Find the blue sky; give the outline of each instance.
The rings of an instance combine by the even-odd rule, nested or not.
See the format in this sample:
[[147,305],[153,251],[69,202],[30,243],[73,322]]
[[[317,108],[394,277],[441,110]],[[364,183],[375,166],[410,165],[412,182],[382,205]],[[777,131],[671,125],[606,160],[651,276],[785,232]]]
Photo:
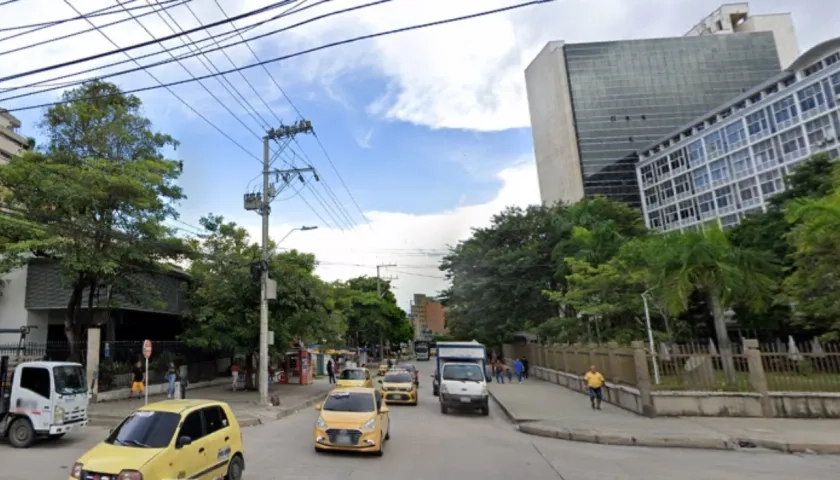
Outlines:
[[[445,285],[436,266],[444,247],[468,235],[471,227],[486,224],[490,216],[507,205],[537,203],[538,195],[522,69],[549,39],[574,42],[681,35],[721,3],[713,0],[603,0],[597,9],[585,0],[561,0],[507,14],[368,41],[269,65],[269,70],[299,111],[311,121],[340,178],[313,137],[299,137],[300,146],[292,145],[299,167],[311,162],[324,180],[290,199],[274,203],[271,234],[277,239],[297,225],[318,225],[318,231],[293,233],[283,246],[315,252],[324,262],[319,272],[328,279],[375,273],[376,263],[393,263],[401,304],[406,308],[411,293],[434,293]],[[257,111],[240,107],[215,79],[203,82],[237,117],[233,117],[195,82],[172,88],[178,95],[248,150],[242,151],[164,90],[140,93],[154,126],[176,137],[182,144],[173,155],[186,163],[182,183],[189,198],[182,205],[182,221],[193,226],[207,212],[220,213],[258,233],[258,216],[242,210],[242,196],[248,187],[256,188],[262,146],[253,132],[260,133],[263,123],[276,124],[275,115],[290,123],[297,114],[262,69],[258,67],[245,73],[257,93],[236,73],[226,77]],[[325,20],[250,43],[262,60],[339,39],[515,4],[513,0],[395,1]],[[114,49],[100,32],[95,31],[67,40],[0,57],[0,72],[3,76]],[[828,13],[833,0],[756,0],[750,3],[754,13],[793,12],[802,51],[837,34]],[[14,25],[43,22],[75,16],[67,1],[28,0],[0,8]],[[194,12],[204,24],[225,19],[213,0],[193,0],[167,10],[184,29],[198,26]],[[91,27],[77,20],[13,39],[1,40],[16,31],[0,32],[0,51]],[[267,24],[245,34],[248,38],[329,11],[361,4],[358,0],[330,0],[294,16]],[[189,78],[184,66],[197,76],[209,73],[197,58],[150,69],[163,82]],[[121,47],[151,39],[135,21],[102,29]],[[255,59],[245,46],[236,47],[206,56],[221,69],[253,63]],[[172,19],[156,13],[140,19],[156,38],[172,33]],[[270,0],[221,1],[228,16],[267,6]],[[59,91],[0,103],[9,109],[56,100]],[[112,79],[125,89],[155,84],[144,72]],[[0,88],[22,85],[80,69],[72,67],[0,84]],[[36,111],[14,112],[24,123],[23,134],[37,136],[34,126],[41,114]],[[70,0],[82,13],[117,4],[113,0]],[[342,219],[323,184],[327,184],[356,229]],[[277,14],[276,10],[236,23],[241,27]],[[93,19],[97,25],[127,17],[123,14]],[[124,58],[118,55],[91,63],[99,67]],[[161,50],[157,45],[134,51],[132,56]],[[370,221],[366,227],[347,189]],[[299,8],[320,2],[297,0],[289,5]],[[127,7],[147,6],[147,0],[133,0]],[[105,73],[134,66],[128,64],[100,70]],[[216,33],[230,30],[227,24],[212,31]],[[182,223],[186,235],[194,229]],[[207,36],[196,32],[193,41]],[[180,46],[174,39],[166,47]]]

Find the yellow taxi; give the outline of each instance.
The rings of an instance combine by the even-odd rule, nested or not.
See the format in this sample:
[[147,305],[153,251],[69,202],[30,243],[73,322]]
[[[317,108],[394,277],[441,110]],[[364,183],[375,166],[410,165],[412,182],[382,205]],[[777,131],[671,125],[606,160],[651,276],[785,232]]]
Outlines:
[[418,396],[417,386],[411,373],[405,370],[390,370],[385,375],[383,379],[379,380],[381,387],[381,391],[386,401],[392,404],[396,403],[409,404],[415,406],[418,404],[419,394]]
[[340,372],[336,382],[338,387],[362,387],[373,388],[373,381],[369,372],[366,368],[352,367],[350,368],[346,368]]
[[386,374],[389,369],[389,367],[387,363],[383,363],[378,366],[378,376],[382,376]]
[[389,410],[379,390],[373,388],[353,387],[339,387],[331,391],[324,403],[314,406],[320,413],[316,421],[313,435],[315,450],[319,452],[328,451],[353,451],[371,453],[382,456],[384,452],[384,442],[390,438],[390,423]]
[[206,400],[167,400],[146,405],[129,415],[106,439],[83,454],[74,465],[69,479],[90,480],[147,480],[189,478],[221,478],[241,480],[245,466],[243,442],[240,427],[228,403]]

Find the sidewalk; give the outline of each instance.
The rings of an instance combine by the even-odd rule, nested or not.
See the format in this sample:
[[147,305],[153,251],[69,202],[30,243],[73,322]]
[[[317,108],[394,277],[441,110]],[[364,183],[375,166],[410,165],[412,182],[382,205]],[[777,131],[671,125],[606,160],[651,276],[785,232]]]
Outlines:
[[489,384],[491,396],[510,419],[517,424],[520,432],[535,435],[575,441],[615,445],[712,449],[732,449],[760,447],[791,453],[805,452],[827,454],[840,454],[840,420],[828,419],[796,419],[709,417],[668,417],[646,418],[606,403],[602,403],[602,410],[592,410],[587,397],[561,386],[533,378],[519,384]]
[[[325,379],[316,379],[313,384],[304,386],[291,384],[271,384],[270,395],[279,395],[280,405],[276,407],[259,405],[259,393],[255,391],[231,391],[229,385],[187,390],[187,399],[202,399],[224,401],[230,405],[241,426],[245,427],[258,425],[282,418],[302,409],[313,405],[322,399],[333,387]],[[113,427],[133,411],[144,404],[144,399],[120,400],[91,404],[89,408],[91,421],[91,425]],[[167,399],[165,395],[149,395],[149,403]]]

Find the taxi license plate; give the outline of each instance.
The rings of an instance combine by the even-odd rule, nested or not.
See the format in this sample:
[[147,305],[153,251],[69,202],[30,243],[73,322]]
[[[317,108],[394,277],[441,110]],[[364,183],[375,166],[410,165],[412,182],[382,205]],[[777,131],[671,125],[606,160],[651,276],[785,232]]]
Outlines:
[[352,443],[351,438],[348,434],[340,434],[336,436],[336,440],[335,443],[339,445],[349,445]]
[[460,401],[463,403],[470,403],[471,399],[467,397],[461,397]]

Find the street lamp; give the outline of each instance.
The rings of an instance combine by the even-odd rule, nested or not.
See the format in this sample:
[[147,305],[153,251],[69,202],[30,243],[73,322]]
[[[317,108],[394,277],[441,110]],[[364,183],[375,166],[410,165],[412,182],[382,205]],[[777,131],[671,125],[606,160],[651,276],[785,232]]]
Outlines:
[[278,246],[281,243],[293,233],[296,231],[309,231],[313,230],[318,229],[318,226],[300,226],[302,227],[297,227],[292,229],[283,237],[277,242]]
[[654,378],[656,386],[660,384],[660,377],[658,363],[657,354],[653,337],[653,334],[650,317],[647,296],[650,290],[647,290],[641,294],[643,299],[646,319],[646,327],[648,338],[650,351],[651,351],[653,362]]

